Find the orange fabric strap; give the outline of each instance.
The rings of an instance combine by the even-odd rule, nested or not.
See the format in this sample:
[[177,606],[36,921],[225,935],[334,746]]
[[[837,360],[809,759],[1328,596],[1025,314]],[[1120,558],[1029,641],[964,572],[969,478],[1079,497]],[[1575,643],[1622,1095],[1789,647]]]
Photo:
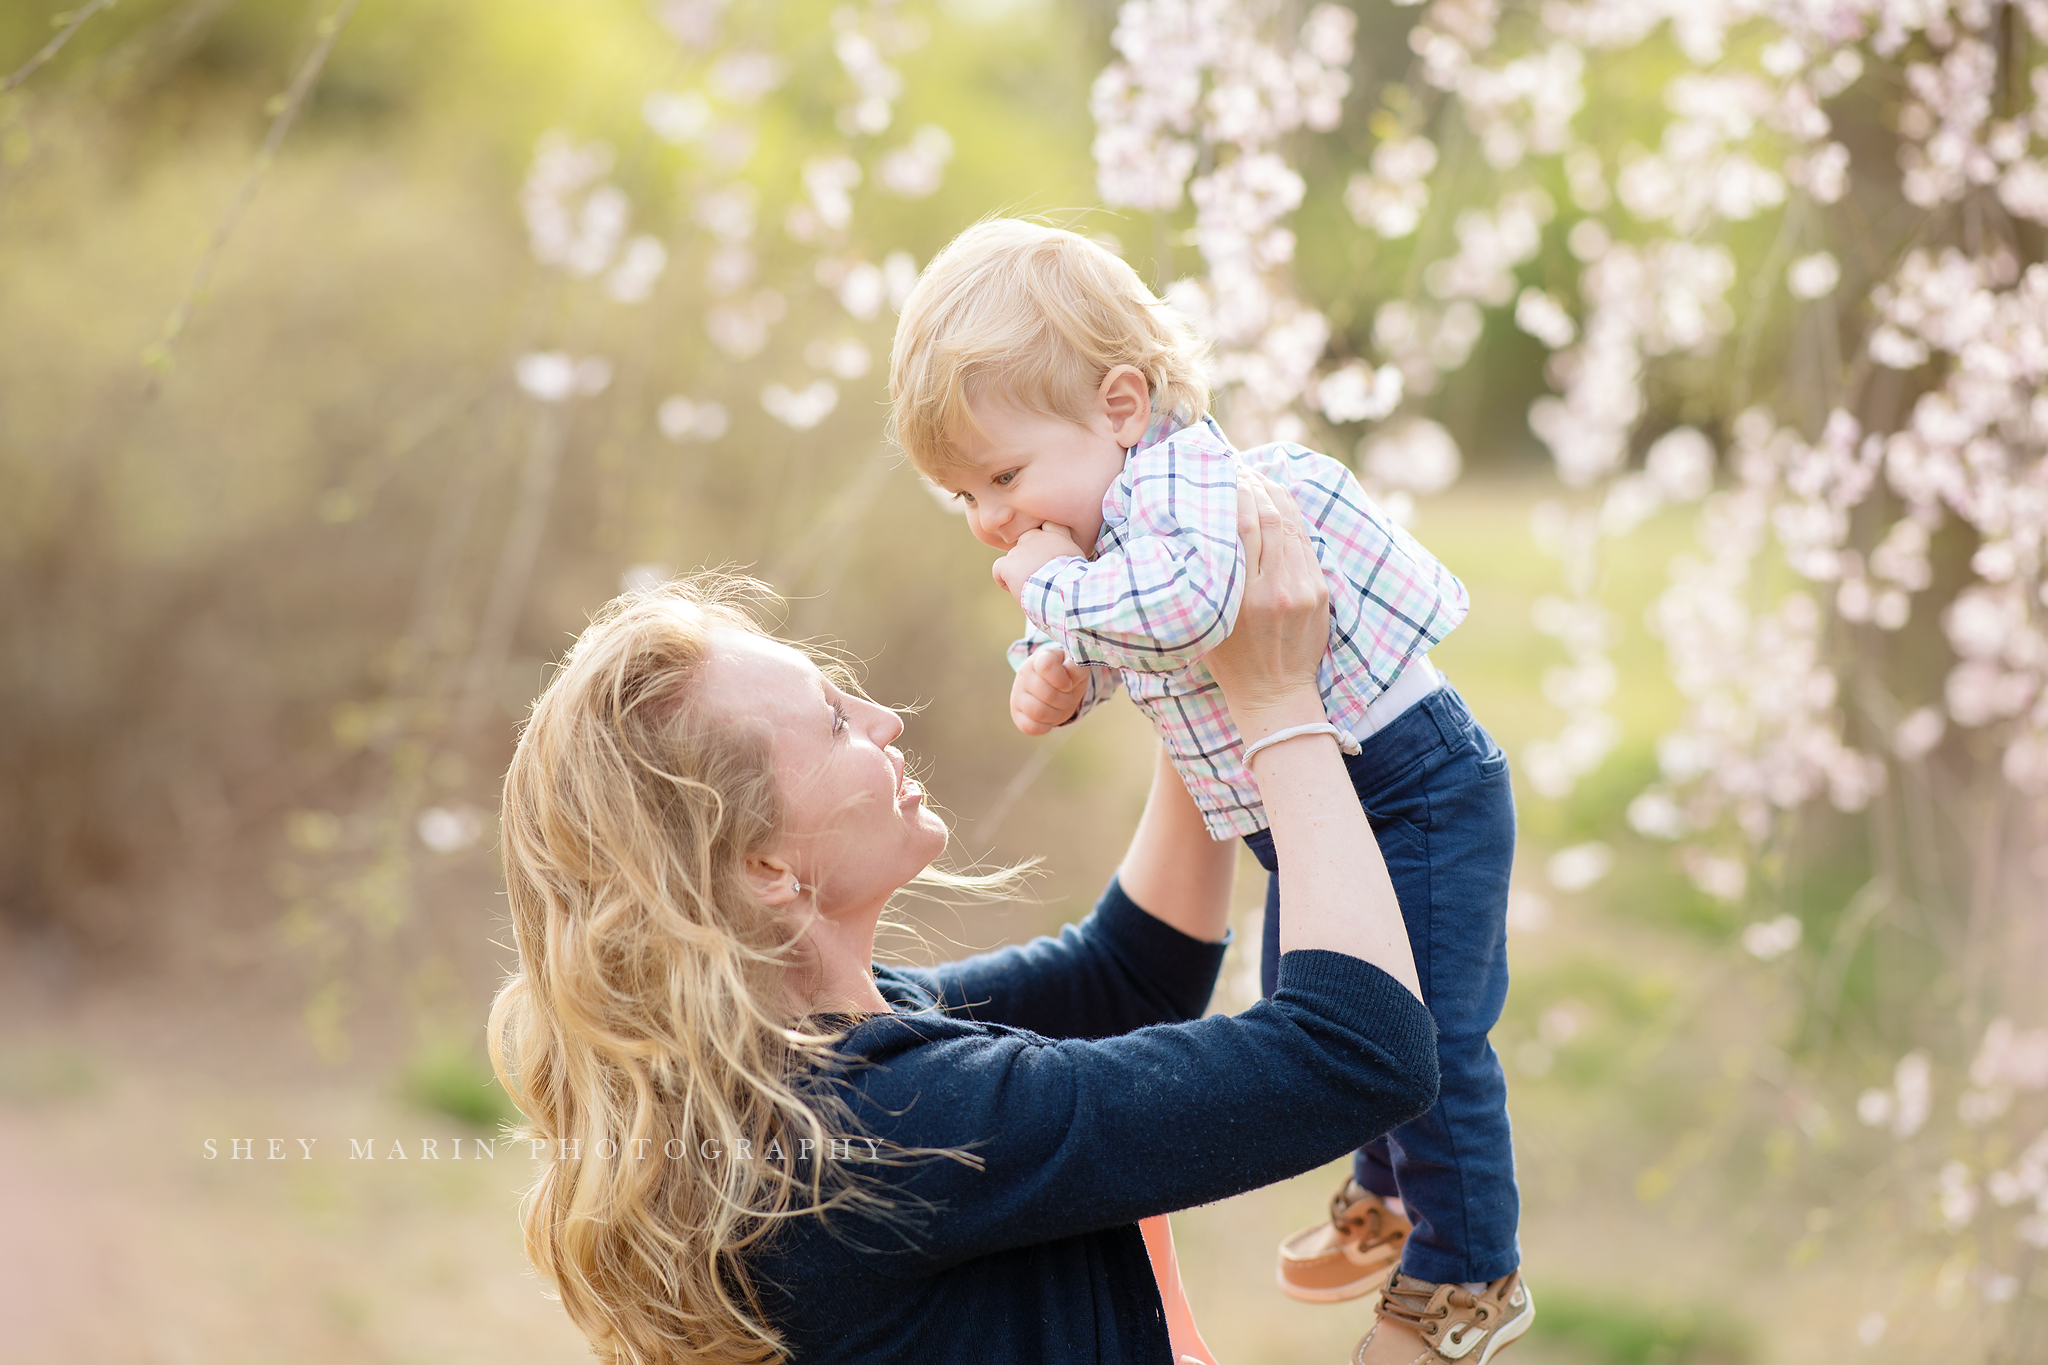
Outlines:
[[1197,1327],[1180,1278],[1170,1224],[1165,1214],[1141,1219],[1139,1226],[1147,1248],[1165,1312],[1175,1365],[1219,1365],[1203,1340]]

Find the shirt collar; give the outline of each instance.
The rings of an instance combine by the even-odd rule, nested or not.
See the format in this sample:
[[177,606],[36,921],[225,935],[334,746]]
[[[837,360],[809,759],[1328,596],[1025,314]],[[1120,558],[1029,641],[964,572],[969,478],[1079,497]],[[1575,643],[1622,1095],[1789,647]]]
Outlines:
[[1182,429],[1192,424],[1192,420],[1179,410],[1156,414],[1146,429],[1134,450],[1146,448],[1166,439]]

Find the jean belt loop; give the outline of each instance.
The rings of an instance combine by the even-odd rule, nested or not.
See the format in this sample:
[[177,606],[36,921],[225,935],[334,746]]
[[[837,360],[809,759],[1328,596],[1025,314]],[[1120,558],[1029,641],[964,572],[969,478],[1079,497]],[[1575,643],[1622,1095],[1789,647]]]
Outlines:
[[1446,746],[1455,751],[1472,743],[1476,721],[1462,703],[1462,698],[1446,679],[1443,684],[1429,699],[1429,712]]

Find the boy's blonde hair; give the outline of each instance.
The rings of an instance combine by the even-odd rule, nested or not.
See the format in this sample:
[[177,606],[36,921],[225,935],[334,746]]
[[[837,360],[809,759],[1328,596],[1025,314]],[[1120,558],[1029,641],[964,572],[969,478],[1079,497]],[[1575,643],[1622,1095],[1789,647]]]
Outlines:
[[1127,263],[1095,242],[1069,231],[1015,219],[991,219],[965,230],[931,262],[912,291],[901,314],[890,361],[891,434],[921,472],[934,480],[959,463],[958,436],[975,425],[969,403],[994,393],[1027,410],[1085,422],[1105,374],[1116,365],[1132,365],[1147,377],[1155,415],[1172,411],[1191,421],[1208,411],[1207,348],[1182,315],[1156,297]]

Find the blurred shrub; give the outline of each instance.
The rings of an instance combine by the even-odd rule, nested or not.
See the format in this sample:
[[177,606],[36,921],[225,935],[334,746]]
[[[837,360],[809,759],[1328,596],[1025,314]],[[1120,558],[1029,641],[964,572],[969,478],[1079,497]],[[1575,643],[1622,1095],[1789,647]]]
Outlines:
[[422,1045],[407,1065],[402,1075],[402,1092],[407,1100],[423,1109],[451,1117],[478,1130],[491,1131],[521,1123],[522,1117],[501,1087],[487,1059],[468,1046],[444,1041]]
[[1571,1347],[1598,1365],[1742,1365],[1756,1357],[1746,1329],[1715,1309],[1664,1310],[1618,1299],[1586,1297],[1549,1288],[1542,1295],[1540,1310],[1530,1332],[1531,1339]]

